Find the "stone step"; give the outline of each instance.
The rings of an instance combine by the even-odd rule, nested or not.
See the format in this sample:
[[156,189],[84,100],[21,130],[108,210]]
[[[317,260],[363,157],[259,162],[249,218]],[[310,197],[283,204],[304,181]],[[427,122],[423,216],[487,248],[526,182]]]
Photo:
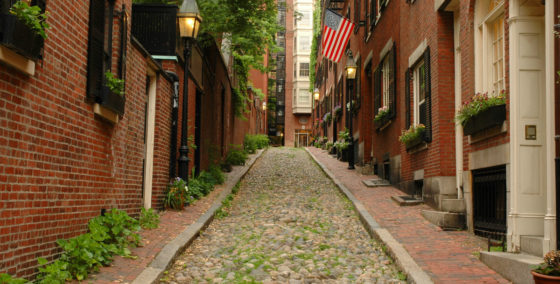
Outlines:
[[497,272],[507,279],[517,284],[530,284],[534,283],[530,271],[532,270],[531,266],[537,265],[542,262],[542,258],[522,253],[492,252],[480,251],[480,260],[489,267]]
[[421,213],[423,217],[432,223],[444,229],[461,229],[465,228],[466,221],[465,220],[465,214],[439,211],[429,210],[422,210]]
[[520,250],[525,253],[539,257],[543,257],[543,236],[542,236],[521,235],[523,236],[520,236]]
[[466,211],[466,207],[465,200],[463,199],[443,199],[441,205],[441,207],[442,211],[456,213],[465,213]]
[[377,178],[373,179],[365,180],[362,181],[364,185],[365,185],[368,187],[374,187],[389,186],[391,185],[389,181],[383,179]]
[[422,199],[420,198],[416,198],[413,196],[407,195],[405,196],[391,196],[392,200],[396,202],[399,206],[411,206],[415,205],[422,204],[424,203]]

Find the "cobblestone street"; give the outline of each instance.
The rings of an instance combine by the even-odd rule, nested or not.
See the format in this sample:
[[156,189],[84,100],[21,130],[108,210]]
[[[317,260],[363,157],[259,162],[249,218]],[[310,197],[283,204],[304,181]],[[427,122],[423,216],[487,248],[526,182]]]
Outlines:
[[401,283],[404,277],[385,253],[382,245],[370,238],[352,208],[352,204],[339,192],[335,186],[313,162],[304,150],[289,148],[270,148],[256,163],[240,183],[239,190],[232,201],[225,217],[217,218],[190,246],[177,260],[164,277],[160,279],[160,283],[252,283],[343,283],[347,282],[368,283]]

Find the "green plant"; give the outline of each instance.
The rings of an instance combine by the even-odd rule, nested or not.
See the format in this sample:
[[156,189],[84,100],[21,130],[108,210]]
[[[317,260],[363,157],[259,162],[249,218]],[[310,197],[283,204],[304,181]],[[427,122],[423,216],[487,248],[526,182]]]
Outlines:
[[244,147],[245,151],[251,154],[256,152],[255,151],[258,149],[262,149],[266,147],[268,147],[270,141],[267,135],[262,134],[250,135],[252,134],[247,134],[244,139]]
[[493,106],[502,105],[506,103],[506,98],[505,91],[501,91],[497,96],[490,96],[486,93],[479,93],[474,96],[470,102],[468,101],[464,102],[461,108],[456,115],[455,120],[464,126],[471,118],[475,116],[479,113]]
[[181,6],[183,0],[133,0],[133,3],[138,4],[159,4],[174,5]]
[[21,278],[14,278],[10,275],[5,273],[1,273],[0,276],[0,284],[28,284],[33,282],[31,282]]
[[68,269],[68,263],[59,259],[48,265],[47,264],[47,260],[43,258],[38,258],[38,262],[41,267],[39,267],[39,274],[36,282],[39,284],[64,284],[67,280],[71,280],[72,276]]
[[[89,221],[89,229],[92,234],[99,232],[99,241],[102,241],[107,244],[116,244],[117,249],[116,253],[122,256],[129,256],[131,251],[127,250],[129,246],[138,246],[140,242],[140,236],[134,232],[140,231],[139,221],[127,215],[124,211],[116,209],[112,209],[111,212],[107,213],[103,216],[99,216]],[[101,235],[105,232],[107,235],[106,237]],[[108,228],[107,232],[102,228]]]
[[411,126],[408,130],[402,132],[401,136],[399,137],[399,141],[406,145],[407,145],[419,137],[424,133],[426,129],[425,125],[421,124]]
[[105,71],[106,85],[114,94],[117,94],[121,96],[124,96],[124,87],[125,81],[116,77],[115,76],[110,70]]
[[46,30],[50,28],[49,24],[47,22],[48,16],[48,12],[42,13],[40,6],[31,6],[25,1],[16,1],[10,9],[10,13],[16,16],[20,20],[22,21],[38,35],[45,39],[47,38]]
[[246,153],[242,150],[237,149],[233,148],[228,153],[226,157],[225,162],[230,165],[244,165],[246,160],[248,157]]
[[176,177],[168,186],[165,194],[164,201],[164,206],[167,208],[171,208],[177,210],[182,210],[185,204],[192,202],[191,196],[192,192],[190,192],[184,180],[183,181],[180,177]]
[[386,106],[384,106],[378,109],[378,114],[374,117],[374,121],[376,122],[380,122],[381,121],[386,117],[389,115],[389,108]]
[[225,181],[225,176],[220,167],[216,165],[211,165],[208,170],[209,170],[209,172],[213,177],[216,182],[215,184],[223,184]]
[[112,260],[112,255],[111,250],[115,250],[115,246],[105,246],[103,242],[99,242],[93,237],[91,233],[86,233],[70,239],[68,240],[58,240],[57,244],[65,251],[61,257],[61,261],[68,263],[67,269],[72,276],[78,280],[84,280],[88,275],[90,271],[98,271],[99,267],[103,265],[108,265]]
[[140,226],[144,229],[154,229],[158,227],[160,222],[158,213],[153,210],[153,208],[151,208],[147,210],[143,208],[142,207],[140,216],[139,221]]
[[543,258],[544,262],[537,266],[534,266],[533,269],[534,272],[541,274],[553,276],[560,276],[560,251],[556,250],[552,250],[554,251],[549,251]]

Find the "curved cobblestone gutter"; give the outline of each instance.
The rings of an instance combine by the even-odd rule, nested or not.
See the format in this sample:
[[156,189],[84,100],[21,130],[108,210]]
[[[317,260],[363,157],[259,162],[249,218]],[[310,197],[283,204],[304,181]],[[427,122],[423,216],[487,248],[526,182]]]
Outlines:
[[403,283],[405,275],[401,273],[385,251],[385,245],[369,236],[361,223],[352,203],[339,191],[337,187],[310,158],[304,150],[291,148],[269,148],[242,180],[238,192],[233,199],[226,199],[226,206],[220,210],[222,217],[214,220],[159,279],[159,283],[374,283]]

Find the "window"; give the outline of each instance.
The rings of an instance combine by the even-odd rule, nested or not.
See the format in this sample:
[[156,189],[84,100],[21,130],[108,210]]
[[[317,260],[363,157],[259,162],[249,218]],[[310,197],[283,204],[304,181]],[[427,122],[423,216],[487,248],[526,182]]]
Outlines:
[[487,0],[478,2],[475,11],[475,25],[479,27],[475,37],[475,59],[476,92],[486,92],[490,95],[497,95],[505,88],[504,55],[504,0]]
[[294,47],[293,48],[294,52],[297,52],[297,45],[298,47],[297,40],[298,39],[295,35],[294,37],[294,39],[293,43]]
[[374,73],[374,115],[377,115],[379,108],[386,106],[389,108],[389,118],[395,117],[396,113],[396,78],[395,57],[396,59],[395,43],[393,47],[381,61]]
[[310,11],[299,11],[299,12],[301,15],[301,17],[296,17],[296,22],[297,26],[311,26],[312,24],[312,12]]
[[294,79],[297,78],[297,64],[298,63],[294,62],[294,67],[293,65],[294,71]]
[[418,63],[413,72],[413,85],[414,107],[414,125],[421,124],[426,125],[426,80],[425,65],[423,60]]
[[431,85],[430,62],[430,52],[428,47],[424,52],[423,56],[410,68],[408,68],[405,74],[405,107],[406,111],[405,120],[405,128],[408,129],[411,125],[411,121],[414,125],[423,124],[426,126],[425,137],[425,142],[430,142],[432,130],[431,129]]
[[359,30],[360,26],[361,16],[361,1],[359,0],[354,0],[354,22],[356,25],[355,30],[354,28],[354,33],[357,34]]
[[504,34],[504,20],[501,16],[491,24],[493,30],[492,37],[492,75],[493,83],[492,81],[493,90],[494,94],[499,94],[501,90],[505,89],[504,84],[504,42],[503,38]]
[[[113,55],[113,35],[113,31],[114,1],[100,0],[90,0],[90,10],[88,51],[87,82],[87,91],[88,99],[101,105],[119,114],[124,114],[124,106],[125,100],[123,95],[112,93],[105,84],[106,80],[104,75],[107,70],[111,70]],[[126,41],[126,37],[128,22],[127,13],[120,14],[121,36],[122,41],[119,60],[119,69],[117,73],[113,72],[118,78],[125,79]]]
[[[21,20],[15,15],[10,14],[9,9],[19,0],[2,0],[0,3],[0,26],[0,44],[32,60],[40,59],[41,55],[41,51],[44,42],[43,38],[34,31],[22,20]],[[45,12],[46,4],[45,0],[32,0],[30,1],[26,1],[29,6],[36,6],[40,8],[41,12]],[[9,55],[3,55],[9,58]],[[22,58],[22,61],[27,60]],[[24,71],[27,68],[23,68]]]
[[300,63],[300,67],[299,74],[300,77],[309,77],[309,63]]
[[[304,35],[306,36],[300,36],[299,39],[299,47],[298,51],[307,52],[309,52],[311,49],[311,40],[310,36]],[[295,47],[294,48],[295,50]]]
[[298,105],[303,106],[311,106],[311,97],[310,93],[308,89],[300,89],[298,95]]

